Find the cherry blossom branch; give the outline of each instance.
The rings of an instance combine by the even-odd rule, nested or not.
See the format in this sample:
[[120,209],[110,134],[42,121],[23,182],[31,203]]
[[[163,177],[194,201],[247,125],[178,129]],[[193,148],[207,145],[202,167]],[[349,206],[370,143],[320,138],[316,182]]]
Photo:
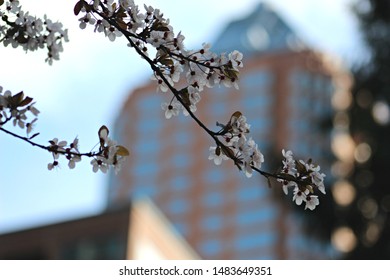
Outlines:
[[4,128],[0,126],[0,131],[2,131],[14,137],[24,141],[32,145],[33,146],[38,147],[45,150],[48,150],[48,147],[34,142],[29,139],[28,137],[24,137]]
[[[48,51],[46,61],[51,65],[54,60],[59,60],[59,55],[63,50],[62,42],[68,42],[68,30],[63,28],[62,24],[58,22],[54,22],[46,17],[45,15],[43,20],[34,16],[29,15],[29,13],[22,10],[18,0],[9,0],[8,2],[0,1],[0,41],[4,46],[21,47],[26,51],[35,51],[38,49],[46,48]],[[5,25],[1,24],[2,21]]]
[[[281,170],[273,174],[260,170],[264,157],[254,140],[249,136],[250,128],[245,116],[239,111],[233,113],[226,124],[216,123],[221,129],[215,132],[209,129],[195,114],[197,104],[205,87],[221,86],[238,88],[239,68],[243,67],[242,59],[243,55],[238,51],[218,55],[212,52],[210,44],[204,44],[200,50],[186,50],[183,43],[185,37],[180,33],[175,35],[172,27],[159,9],[144,5],[145,13],[141,13],[138,7],[133,0],[94,0],[88,1],[78,0],[74,9],[76,15],[84,13],[79,20],[80,28],[84,29],[89,25],[93,25],[95,32],[104,33],[112,42],[118,37],[124,35],[129,44],[150,66],[153,72],[153,79],[157,80],[158,90],[164,92],[169,91],[173,94],[170,102],[161,104],[167,119],[178,115],[180,110],[187,116],[191,117],[214,141],[216,146],[210,147],[209,159],[218,165],[229,158],[248,177],[252,177],[253,170],[268,179],[272,178],[282,183],[284,192],[287,194],[289,187],[293,188],[293,200],[299,205],[305,202],[305,207],[312,210],[319,204],[318,197],[313,194],[316,189],[325,194],[324,181],[325,176],[311,160],[305,161],[294,159],[291,151],[282,150],[283,158]],[[40,133],[30,136],[37,118],[27,123],[27,113],[37,116],[39,112],[34,106],[30,97],[24,97],[23,91],[13,96],[8,90],[3,94],[0,86],[0,130],[5,133],[51,153],[54,161],[47,165],[50,170],[58,166],[58,158],[63,155],[68,161],[68,167],[73,168],[84,157],[92,157],[93,172],[101,171],[105,173],[112,166],[118,171],[125,157],[129,155],[127,149],[119,145],[108,137],[109,129],[103,125],[98,132],[100,146],[96,152],[79,153],[77,137],[69,146],[66,141],[59,141],[56,137],[46,146],[31,140]],[[45,17],[44,21],[29,15],[21,10],[18,0],[0,1],[0,15],[5,25],[0,27],[0,40],[5,46],[22,47],[27,51],[45,47],[49,50],[46,61],[50,64],[59,58],[59,54],[62,50],[62,40],[67,41],[67,31],[62,29],[62,24],[50,20]],[[22,129],[26,129],[27,137],[22,136],[3,127],[10,123]],[[147,52],[150,47],[156,51],[155,58],[151,58]],[[184,80],[187,85],[179,90],[175,84],[183,84]]]
[[[122,32],[131,45],[142,58],[146,60],[151,68],[159,77],[165,84],[185,109],[190,117],[208,134],[212,137],[215,142],[217,146],[224,147],[225,150],[229,149],[222,143],[218,137],[219,133],[214,132],[207,127],[192,111],[187,103],[183,99],[181,96],[181,91],[172,86],[165,76],[161,71],[160,68],[155,65],[155,62],[150,59],[132,40],[129,32],[123,29],[114,21],[101,14],[102,18],[103,18]],[[268,178],[272,177],[273,178],[280,179],[280,175],[265,172],[257,168],[253,165],[251,165],[251,168],[259,173],[264,176]],[[236,166],[240,169],[243,162],[231,153],[226,153],[234,162]],[[185,60],[188,58],[181,56],[177,56]],[[195,62],[195,60],[188,59],[190,61]],[[168,55],[171,55],[170,51]],[[181,90],[187,90],[185,88]],[[217,66],[213,68],[218,68]]]
[[[159,9],[144,5],[145,13],[141,13],[138,7],[133,0],[95,0],[91,1],[79,0],[74,7],[74,14],[84,14],[80,19],[80,28],[84,29],[89,25],[95,26],[94,31],[105,34],[111,41],[115,41],[116,37],[124,35],[129,44],[150,66],[153,72],[153,79],[157,80],[158,90],[164,92],[170,91],[173,96],[169,103],[161,104],[167,119],[178,115],[181,109],[184,115],[189,116],[214,140],[216,146],[210,148],[210,154],[209,159],[219,166],[224,160],[231,159],[234,163],[247,177],[251,177],[254,170],[266,178],[270,183],[270,177],[282,183],[284,192],[288,193],[288,188],[293,187],[293,200],[299,205],[305,202],[305,207],[312,210],[319,204],[318,197],[313,194],[315,189],[325,193],[323,181],[325,174],[319,172],[321,167],[313,164],[311,160],[305,161],[294,159],[291,151],[282,151],[284,158],[282,162],[283,166],[279,172],[269,173],[260,169],[264,160],[263,156],[254,140],[249,136],[250,128],[245,116],[239,111],[232,114],[230,120],[225,124],[216,123],[222,128],[216,132],[211,130],[195,115],[196,105],[201,100],[201,93],[205,87],[221,86],[238,88],[238,82],[239,68],[243,67],[242,60],[243,56],[239,51],[218,55],[210,51],[211,46],[205,43],[200,50],[186,50],[183,44],[184,36],[180,33],[175,35],[168,19],[164,18]],[[156,51],[155,58],[151,58],[148,52],[150,46]],[[183,80],[187,81],[187,86],[177,90],[175,83],[182,85]]]
[[[229,148],[219,140],[218,136],[223,135],[222,130],[218,132],[215,132],[209,129],[192,111],[189,107],[187,103],[182,100],[181,96],[181,92],[171,85],[171,84],[152,59],[135,44],[132,38],[140,39],[142,40],[141,36],[136,36],[132,33],[123,28],[113,19],[107,16],[103,12],[93,11],[98,14],[101,18],[105,20],[109,23],[116,28],[125,36],[129,43],[142,58],[147,61],[152,70],[156,73],[186,110],[190,117],[208,134],[212,137],[215,142],[217,146],[222,147],[226,150]],[[175,57],[191,62],[198,64],[205,67],[209,67],[213,69],[219,69],[219,67],[210,65],[191,58],[191,55],[187,56],[170,52],[169,49],[163,46],[159,46],[171,57]],[[277,173],[271,173],[261,170],[254,165],[250,165],[251,169],[255,170],[257,172],[268,179],[270,178],[279,179],[284,179],[284,177]],[[234,162],[236,166],[240,167],[243,163],[239,158],[235,156],[231,153],[226,153]],[[297,178],[290,178],[298,184],[301,180]],[[192,54],[205,52],[201,50]]]
[[[143,51],[140,48],[133,40],[132,38],[142,39],[145,43],[148,41],[140,36],[136,36],[132,33],[123,28],[116,20],[111,17],[107,16],[104,12],[100,12],[96,10],[90,9],[97,14],[103,19],[118,30],[125,36],[129,43],[141,57],[147,61],[151,68],[157,75],[161,80],[169,89],[180,103],[184,107],[188,114],[202,129],[214,139],[215,143],[219,146],[224,146],[226,150],[228,148],[220,141],[218,137],[218,133],[211,131],[192,111],[189,104],[183,100],[182,91],[188,90],[184,87],[182,90],[178,90],[169,82],[167,78],[153,60]],[[183,60],[197,64],[212,69],[216,69],[220,70],[222,67],[215,66],[205,63],[199,61],[195,59],[191,59],[191,57],[173,53],[163,46],[158,47],[163,50],[171,57],[177,57]],[[272,174],[258,170],[258,172],[264,176],[278,178],[278,175]],[[239,167],[243,162],[231,154],[231,158],[235,163]],[[85,17],[89,21],[91,17]],[[200,50],[199,53],[205,52]],[[83,19],[82,22],[86,22]],[[107,11],[106,9],[103,10]],[[252,167],[256,168],[255,166]]]
[[[54,161],[48,164],[48,169],[51,170],[59,165],[58,157],[62,156],[66,158],[69,168],[73,169],[77,162],[81,161],[82,156],[92,158],[91,162],[94,172],[100,170],[105,173],[112,165],[117,173],[125,157],[130,154],[125,147],[118,145],[108,137],[109,131],[107,127],[103,126],[98,131],[100,145],[97,151],[86,152],[84,153],[79,152],[77,136],[68,146],[67,141],[59,141],[57,137],[49,141],[49,145],[43,145],[31,140],[40,134],[36,133],[31,136],[28,135],[33,131],[37,117],[40,112],[36,108],[32,98],[27,96],[25,98],[23,91],[14,95],[9,91],[2,92],[3,88],[0,85],[0,131],[1,131],[17,139],[27,142],[33,146],[47,151],[51,153]],[[0,41],[4,46],[21,47],[27,51],[34,51],[40,48],[46,48],[48,51],[48,55],[45,61],[51,65],[53,61],[59,59],[59,53],[63,51],[62,43],[68,41],[68,35],[67,30],[62,28],[62,24],[58,22],[54,22],[45,16],[43,20],[30,15],[29,13],[22,10],[18,0],[14,0],[4,1],[0,0]],[[27,136],[20,135],[3,127],[12,121],[13,126],[26,129]],[[28,122],[27,113],[32,114],[35,118]]]
[[[90,152],[84,153],[76,152],[72,149],[77,146],[75,144],[71,144],[69,148],[70,149],[60,149],[60,146],[51,143],[51,142],[56,143],[54,142],[59,142],[54,140],[48,141],[52,144],[46,146],[38,143],[31,140],[31,138],[36,136],[28,137],[22,136],[4,128],[0,126],[0,131],[1,131],[14,137],[24,141],[32,145],[33,146],[37,147],[52,153],[53,152],[63,155],[68,156],[74,156],[83,157],[81,156],[89,157],[93,157],[101,155],[102,152]],[[39,133],[35,134],[37,136],[38,134]]]
[[[119,171],[122,162],[129,153],[125,147],[118,145],[108,137],[109,131],[107,127],[103,126],[98,131],[100,145],[97,151],[81,153],[79,150],[77,137],[68,145],[66,141],[59,141],[57,137],[49,141],[49,145],[46,146],[31,140],[40,134],[36,133],[31,136],[28,135],[33,131],[37,117],[29,123],[27,114],[32,114],[35,118],[40,112],[36,108],[31,97],[25,96],[22,91],[14,95],[8,90],[2,93],[3,89],[0,87],[0,131],[26,142],[34,146],[47,151],[51,153],[54,161],[48,164],[48,169],[51,170],[59,165],[58,157],[62,156],[67,159],[69,168],[73,169],[78,161],[79,163],[82,157],[87,157],[92,158],[93,171],[96,172],[99,170],[106,173],[110,166],[114,167],[116,172]],[[12,120],[13,125],[26,130],[27,136],[22,136],[3,127]],[[4,117],[5,121],[1,121]]]

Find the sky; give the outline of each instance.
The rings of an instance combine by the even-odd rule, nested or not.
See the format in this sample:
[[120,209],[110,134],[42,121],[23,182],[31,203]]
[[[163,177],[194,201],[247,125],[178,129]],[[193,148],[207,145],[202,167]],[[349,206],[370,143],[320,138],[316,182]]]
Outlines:
[[[128,48],[124,39],[111,42],[101,34],[94,33],[92,28],[81,30],[78,26],[78,18],[72,13],[75,1],[63,0],[59,1],[45,0],[21,1],[22,6],[32,14],[39,16],[47,14],[49,18],[62,22],[69,31],[70,42],[65,44],[60,61],[55,61],[51,67],[43,61],[47,54],[43,51],[25,54],[23,50],[0,47],[0,85],[14,93],[23,90],[26,95],[34,98],[37,107],[41,112],[34,132],[41,132],[35,141],[45,144],[55,137],[70,142],[77,136],[80,142],[80,150],[88,152],[98,143],[97,131],[102,124],[111,128],[126,98],[131,90],[149,81],[151,72],[145,62]],[[69,170],[65,161],[58,170],[49,171],[46,166],[52,159],[51,154],[0,132],[0,233],[8,232],[96,214],[105,210],[108,176],[100,173],[94,173],[88,159],[83,159],[74,170]],[[363,52],[360,43],[356,21],[351,14],[348,5],[355,0],[266,0],[305,42],[314,49],[327,52],[349,65],[356,61]],[[246,16],[258,4],[260,0],[220,1],[199,0],[195,1],[136,1],[141,6],[144,2],[161,10],[170,20],[175,32],[182,31],[186,38],[185,45],[189,48],[196,48],[204,42],[211,42],[230,20]]]

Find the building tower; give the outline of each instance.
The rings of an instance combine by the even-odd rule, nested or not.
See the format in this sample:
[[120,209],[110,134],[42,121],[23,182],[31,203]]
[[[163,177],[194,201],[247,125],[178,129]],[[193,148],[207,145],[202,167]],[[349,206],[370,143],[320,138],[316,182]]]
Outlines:
[[[329,258],[332,253],[331,248],[302,234],[299,220],[282,201],[287,199],[276,186],[270,190],[265,179],[256,173],[249,180],[228,160],[218,167],[208,160],[209,147],[215,143],[190,118],[181,116],[166,120],[160,106],[168,98],[166,94],[156,93],[156,84],[151,82],[131,93],[116,122],[115,131],[118,141],[131,149],[131,155],[119,175],[109,178],[108,210],[120,207],[143,196],[149,197],[202,258],[209,259],[262,259]],[[239,50],[244,54],[244,66],[240,77],[240,90],[218,87],[203,93],[196,113],[207,126],[217,130],[216,121],[223,123],[228,121],[232,113],[238,110],[243,112],[251,126],[251,135],[259,145],[260,150],[266,155],[265,169],[274,168],[267,165],[276,150],[279,156],[282,148],[292,149],[298,157],[318,159],[323,169],[330,166],[330,133],[322,131],[319,124],[325,119],[332,117],[331,96],[336,90],[332,79],[341,71],[319,54],[305,48],[296,35],[271,8],[261,3],[248,17],[230,23],[218,38],[213,48],[217,52]]]

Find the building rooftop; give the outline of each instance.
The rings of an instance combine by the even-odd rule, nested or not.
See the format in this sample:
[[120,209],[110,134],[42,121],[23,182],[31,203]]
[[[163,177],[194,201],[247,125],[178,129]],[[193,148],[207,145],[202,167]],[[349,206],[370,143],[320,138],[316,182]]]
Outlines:
[[217,38],[213,46],[213,50],[217,52],[225,52],[237,49],[241,51],[245,55],[251,55],[263,53],[301,49],[305,46],[301,40],[289,26],[275,12],[268,4],[263,3],[259,3],[254,9],[251,14],[244,18],[233,21],[227,25],[227,26]]

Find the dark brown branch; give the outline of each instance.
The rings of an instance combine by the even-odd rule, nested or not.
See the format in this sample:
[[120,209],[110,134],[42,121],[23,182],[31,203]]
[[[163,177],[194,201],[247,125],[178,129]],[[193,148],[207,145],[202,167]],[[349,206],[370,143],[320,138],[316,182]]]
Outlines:
[[[133,42],[132,37],[136,37],[134,35],[121,27],[114,19],[106,17],[105,15],[95,11],[97,13],[103,18],[120,31],[126,38],[129,42],[131,47],[133,47],[140,56],[147,61],[151,68],[168,87],[173,94],[180,103],[184,106],[188,113],[195,122],[208,134],[212,137],[215,142],[217,146],[222,146],[226,149],[230,149],[220,141],[218,137],[219,134],[210,130],[190,109],[188,105],[185,103],[180,95],[180,91],[173,87],[170,83],[165,77],[158,66],[156,66],[154,61],[147,55]],[[268,179],[271,178],[278,179],[282,178],[277,174],[269,173],[261,170],[253,166],[251,166],[252,169]],[[241,171],[242,162],[237,156],[227,154],[227,155]],[[195,63],[199,63],[198,61],[192,60],[187,57],[176,55],[183,59],[192,61]],[[170,54],[168,50],[165,51]]]
[[95,153],[91,152],[85,153],[79,153],[64,149],[65,150],[53,150],[52,146],[49,145],[47,146],[37,143],[31,140],[27,137],[22,136],[17,134],[2,127],[0,127],[0,130],[14,137],[24,141],[32,145],[33,146],[40,148],[49,152],[54,152],[58,154],[67,155],[79,156],[82,157],[82,156],[91,157],[97,156],[101,154],[101,152]]

